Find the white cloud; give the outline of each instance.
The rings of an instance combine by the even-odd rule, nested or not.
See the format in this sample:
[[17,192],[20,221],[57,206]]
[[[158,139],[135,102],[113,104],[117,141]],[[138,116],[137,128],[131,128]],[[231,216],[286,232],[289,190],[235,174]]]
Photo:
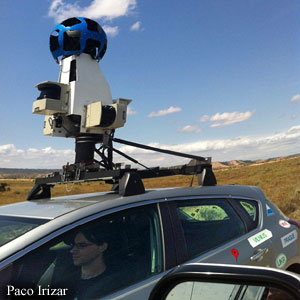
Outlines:
[[172,106],[167,109],[158,111],[159,112],[152,112],[147,116],[150,118],[154,117],[158,117],[167,115],[172,114],[178,112],[180,112],[182,109],[183,108],[175,107]]
[[[136,0],[95,0],[91,1],[89,5],[85,6],[80,6],[78,2],[72,3],[67,3],[63,0],[53,0],[49,8],[48,16],[54,18],[55,22],[59,23],[64,20],[75,16],[81,17],[81,16],[93,19],[100,19],[104,21],[110,21],[116,18],[129,15],[136,7]],[[113,27],[105,25],[103,27],[108,35],[113,36],[118,34],[118,26]]]
[[90,5],[84,7],[80,6],[77,2],[73,3],[67,3],[62,0],[53,0],[50,6],[48,14],[49,16],[54,18],[56,22],[60,22],[68,18],[76,16],[82,16],[93,19],[106,19],[111,20],[122,16],[126,16],[136,8],[136,0],[95,0],[91,1]]
[[178,129],[179,132],[188,133],[194,132],[197,133],[201,132],[201,128],[199,126],[195,125],[187,125],[183,127]]
[[[167,149],[179,152],[188,153],[194,155],[207,157],[211,155],[214,161],[222,161],[236,159],[254,159],[269,158],[279,156],[283,156],[297,153],[300,146],[300,124],[299,126],[295,126],[286,131],[266,136],[243,136],[230,139],[220,139],[201,141],[197,141],[189,143],[173,145],[169,145],[156,143],[149,144],[149,146],[157,147],[163,149]],[[160,166],[170,166],[184,163],[183,159],[168,155],[161,154],[128,146],[122,146],[119,150],[127,154],[132,156],[139,161],[146,164],[148,166],[156,166],[155,161],[159,156],[161,159]]]
[[290,102],[295,103],[299,102],[300,100],[300,94],[296,94],[298,95],[294,95],[290,100]]
[[117,26],[112,26],[114,27],[105,25],[104,24],[103,29],[107,35],[112,37],[118,35],[119,31],[119,27]]
[[214,122],[209,126],[212,127],[221,127],[226,126],[245,121],[252,117],[255,111],[249,112],[251,111],[249,111],[243,112],[230,112],[232,113],[227,112],[221,113],[217,113],[213,116],[203,115],[200,119],[201,122]]
[[142,22],[138,21],[132,25],[130,29],[132,31],[138,31],[140,29],[141,23]]
[[208,115],[204,115],[200,118],[200,122],[208,122],[210,120],[210,116]]
[[6,167],[17,168],[60,168],[68,162],[73,162],[75,157],[75,152],[71,150],[56,150],[50,147],[48,147],[41,149],[30,148],[26,150],[21,149],[17,149],[16,145],[10,144],[5,145],[0,145],[0,166],[4,168]]
[[[277,156],[283,156],[297,153],[300,146],[300,124],[282,132],[270,135],[260,136],[244,136],[228,139],[200,140],[189,143],[171,145],[156,143],[150,143],[149,146],[181,152],[204,157],[212,156],[213,161],[223,161],[235,159],[254,159],[269,158]],[[9,144],[5,145],[0,145],[0,167],[19,168],[60,168],[68,162],[74,162],[75,154],[73,150],[58,150],[48,147],[41,149],[30,148],[26,150],[17,148],[14,144]],[[150,167],[157,166],[172,166],[185,163],[189,160],[181,158],[127,146],[120,146],[119,150]],[[114,157],[116,162],[132,163],[115,153]],[[118,146],[117,142],[114,146]]]
[[133,115],[137,114],[137,111],[132,110],[129,105],[127,108],[127,115]]
[[10,152],[15,151],[16,148],[15,147],[13,144],[7,144],[5,145],[1,145],[0,148],[0,154],[1,156],[8,155]]

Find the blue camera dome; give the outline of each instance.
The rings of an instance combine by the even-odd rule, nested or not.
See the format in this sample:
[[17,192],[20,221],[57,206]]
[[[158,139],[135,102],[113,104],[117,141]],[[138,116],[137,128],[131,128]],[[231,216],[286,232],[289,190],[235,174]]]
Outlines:
[[98,61],[103,57],[106,51],[107,45],[107,38],[105,33],[101,26],[96,22],[90,19],[86,18],[78,17],[70,18],[64,21],[55,27],[50,36],[50,49],[55,60],[58,61],[59,57],[63,58],[68,56],[75,55],[79,55],[83,53],[90,54],[92,58]]

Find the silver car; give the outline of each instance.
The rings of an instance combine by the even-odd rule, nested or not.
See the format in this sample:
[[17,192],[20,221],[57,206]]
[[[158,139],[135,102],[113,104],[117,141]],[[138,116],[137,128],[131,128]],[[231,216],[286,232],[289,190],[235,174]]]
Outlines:
[[[209,262],[227,264],[244,264],[258,266],[268,266],[300,273],[300,257],[299,253],[298,224],[282,215],[276,206],[267,200],[263,192],[258,187],[229,185],[227,186],[206,186],[152,190],[148,190],[140,195],[122,196],[114,192],[89,194],[28,201],[0,207],[0,271],[1,299],[13,299],[22,296],[32,299],[41,299],[46,296],[52,299],[127,299],[146,300],[156,282],[172,268],[185,262]],[[92,280],[83,277],[83,268],[80,262],[81,256],[88,248],[93,246],[95,236],[101,239],[101,247],[104,270],[96,283],[91,287],[84,285],[84,293],[78,294],[79,286]],[[77,237],[83,232],[93,232],[93,237],[83,241]],[[85,255],[91,260],[91,255]]]

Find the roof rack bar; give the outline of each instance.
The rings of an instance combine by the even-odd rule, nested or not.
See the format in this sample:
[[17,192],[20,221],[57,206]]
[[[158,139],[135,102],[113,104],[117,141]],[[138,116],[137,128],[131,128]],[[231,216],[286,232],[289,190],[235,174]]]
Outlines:
[[171,155],[182,157],[193,159],[200,161],[206,161],[207,159],[207,158],[184,153],[178,152],[175,151],[162,149],[154,147],[136,143],[120,139],[116,138],[112,138],[112,141],[123,144],[139,148],[143,149],[148,150],[159,152]]
[[[132,195],[143,192],[142,183],[141,179],[177,175],[197,175],[199,184],[202,185],[216,185],[216,180],[212,170],[211,157],[204,157],[163,149],[115,138],[111,135],[105,135],[103,138],[103,144],[98,150],[95,143],[95,152],[103,159],[99,162],[95,163],[95,159],[91,157],[91,161],[83,162],[76,162],[70,165],[64,165],[61,173],[56,172],[48,177],[35,179],[35,184],[27,199],[28,200],[51,198],[51,187],[57,184],[64,184],[70,182],[103,181],[109,184],[113,184],[113,190],[121,195]],[[189,163],[184,165],[167,168],[150,168],[140,163],[135,159],[112,147],[112,142],[123,144],[138,148],[191,159]],[[141,170],[134,168],[121,168],[114,164],[112,160],[112,155],[113,151],[135,163],[139,164],[146,169]],[[135,192],[134,184],[140,187]],[[82,139],[82,143],[90,140]],[[106,149],[108,153],[105,153]]]
[[[57,173],[49,177],[41,178],[37,178],[35,181],[35,185],[28,197],[27,200],[50,198],[51,196],[50,188],[57,184],[64,184],[70,182],[77,182],[96,181],[101,180],[107,183],[116,183],[123,178],[123,176],[133,173],[135,183],[138,177],[141,179],[170,176],[175,175],[200,175],[205,170],[213,174],[211,168],[210,160],[208,157],[208,161],[193,160],[188,164],[179,167],[163,168],[155,167],[157,168],[150,168],[142,170],[132,169],[122,169],[108,170],[102,169],[98,171],[93,171],[91,172],[84,170],[78,174],[72,173],[67,176]],[[217,183],[215,179],[209,183],[205,183],[204,185],[213,185]],[[126,193],[123,195],[129,195],[123,188],[121,193]],[[135,193],[130,192],[132,196]]]
[[164,168],[162,169],[158,167],[154,168],[148,168],[144,170],[130,169],[126,169],[106,170],[102,169],[96,172],[82,172],[78,178],[74,179],[63,178],[63,175],[57,173],[49,177],[40,178],[36,178],[35,184],[40,185],[62,184],[65,183],[79,181],[102,180],[104,181],[112,179],[119,179],[127,172],[138,172],[141,178],[146,178],[161,177],[173,175],[190,175],[203,172],[202,170],[210,165],[203,162],[199,162],[194,165],[184,165],[180,167],[168,168]]

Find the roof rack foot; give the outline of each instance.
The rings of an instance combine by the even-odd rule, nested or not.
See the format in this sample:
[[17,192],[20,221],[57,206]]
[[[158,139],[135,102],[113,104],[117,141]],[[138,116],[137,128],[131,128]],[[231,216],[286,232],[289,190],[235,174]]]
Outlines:
[[51,189],[52,185],[40,184],[35,184],[28,196],[27,199],[27,201],[41,199],[51,198]]
[[213,186],[217,184],[217,181],[214,173],[213,172],[211,167],[205,167],[202,172],[198,174],[198,182],[199,186]]
[[124,175],[119,181],[119,194],[122,196],[128,196],[141,194],[145,193],[145,189],[142,181],[138,173],[134,172],[128,172],[124,174]]

